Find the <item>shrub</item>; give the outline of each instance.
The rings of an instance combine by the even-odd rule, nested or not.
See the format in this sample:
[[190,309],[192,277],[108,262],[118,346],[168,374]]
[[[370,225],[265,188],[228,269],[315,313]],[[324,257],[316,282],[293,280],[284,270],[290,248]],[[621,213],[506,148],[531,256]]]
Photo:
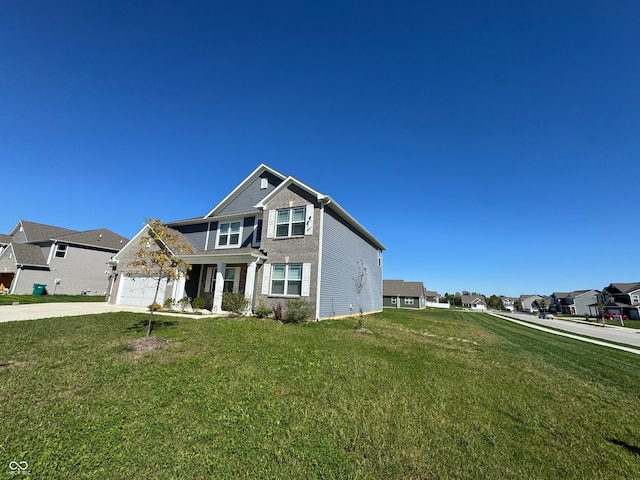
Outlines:
[[283,319],[283,308],[281,303],[277,303],[273,308],[273,312],[274,316],[277,321],[282,321]]
[[269,316],[272,312],[272,308],[261,301],[254,309],[254,315],[258,318],[264,318]]
[[204,299],[200,297],[197,297],[193,299],[192,306],[194,310],[198,311],[204,308],[205,304],[205,303]]
[[222,298],[222,310],[225,311],[231,312],[237,315],[241,315],[245,313],[250,302],[242,293],[238,293],[224,292]]
[[169,310],[173,308],[174,304],[174,300],[171,298],[166,298],[163,304],[163,308]]
[[156,302],[147,306],[147,308],[151,311],[158,311],[162,310],[162,306]]
[[307,320],[311,317],[311,305],[308,301],[301,299],[292,299],[287,301],[286,308],[284,313],[283,320],[286,323],[296,323],[301,322]]
[[190,301],[189,302],[189,297],[185,296],[177,302],[182,312],[183,311],[184,313],[185,308],[189,305]]

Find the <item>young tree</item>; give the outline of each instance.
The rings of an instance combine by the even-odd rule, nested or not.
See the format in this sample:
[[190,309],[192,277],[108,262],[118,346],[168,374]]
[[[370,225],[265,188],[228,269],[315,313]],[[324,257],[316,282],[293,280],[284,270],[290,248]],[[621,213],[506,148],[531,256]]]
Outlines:
[[193,247],[182,238],[179,233],[163,224],[160,219],[146,219],[147,229],[146,234],[142,236],[139,243],[140,248],[135,254],[135,258],[128,263],[129,270],[125,274],[130,277],[140,273],[158,278],[147,326],[146,337],[150,337],[152,326],[153,314],[156,307],[158,294],[161,283],[165,279],[177,280],[181,277],[188,278],[187,272],[191,270],[191,265],[177,257],[178,255],[194,253]]
[[353,276],[354,287],[356,291],[359,310],[359,317],[358,328],[362,328],[363,320],[363,310],[361,300],[361,293],[365,290],[367,281],[367,269],[364,265],[363,259],[357,262],[358,266],[358,273],[354,278]]

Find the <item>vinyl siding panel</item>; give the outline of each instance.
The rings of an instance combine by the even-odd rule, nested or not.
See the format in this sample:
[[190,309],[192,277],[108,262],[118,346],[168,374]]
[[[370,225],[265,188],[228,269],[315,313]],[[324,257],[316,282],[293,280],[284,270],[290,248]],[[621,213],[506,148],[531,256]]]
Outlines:
[[[278,186],[282,180],[265,171],[262,176],[249,183],[234,199],[221,210],[216,212],[216,216],[223,216],[248,213],[249,212],[257,212],[255,205],[259,202]],[[261,178],[267,178],[267,188],[261,189]]]
[[192,246],[197,250],[205,250],[205,247],[207,235],[207,230],[210,226],[209,222],[204,223],[193,225],[187,225],[171,227],[182,233]]
[[378,265],[378,249],[362,237],[349,226],[334,212],[329,208],[325,208],[323,220],[322,267],[321,279],[319,317],[324,318],[354,314],[358,312],[358,300],[353,279],[359,272],[358,260],[362,260],[367,271],[367,281],[361,296],[363,312],[368,313],[382,310],[382,267]]

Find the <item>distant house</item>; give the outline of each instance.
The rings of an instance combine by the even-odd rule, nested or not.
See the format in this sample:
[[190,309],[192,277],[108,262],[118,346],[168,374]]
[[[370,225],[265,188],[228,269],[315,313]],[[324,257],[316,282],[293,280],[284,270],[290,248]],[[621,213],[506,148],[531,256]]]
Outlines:
[[562,313],[572,315],[584,315],[590,313],[590,305],[593,305],[600,291],[593,289],[568,292],[554,292],[549,299],[549,310],[552,312]]
[[487,310],[487,306],[485,300],[482,296],[478,295],[461,295],[462,307],[464,308],[468,308],[472,310],[483,311]]
[[[203,298],[206,308],[214,312],[221,312],[224,293],[243,294],[252,308],[261,305],[268,307],[285,306],[291,300],[308,302],[314,319],[334,318],[356,314],[361,306],[365,314],[382,311],[382,253],[385,247],[332,198],[291,176],[286,176],[262,163],[205,215],[164,223],[177,232],[196,250],[193,254],[175,255],[192,266],[188,277],[169,282],[160,280],[159,304],[169,299]],[[158,278],[140,275],[130,276],[129,263],[140,249],[139,241],[146,233],[147,225],[114,257],[111,265],[113,272],[109,293],[109,303],[147,306],[151,304]],[[366,282],[359,296],[353,280],[362,272],[366,272]]]
[[383,280],[383,307],[422,309],[426,307],[427,300],[425,295],[426,291],[422,282],[406,282],[402,280]]
[[0,236],[0,284],[12,294],[31,294],[34,290],[34,284],[46,285],[47,293],[64,294],[81,294],[104,295],[108,286],[107,263],[129,240],[105,228],[85,231],[79,231],[27,221],[20,220],[9,234]]
[[[602,297],[606,313],[615,313],[625,315],[630,319],[635,320],[640,320],[640,282],[632,283],[612,283],[603,289],[602,293]],[[593,311],[593,304],[590,309]]]
[[520,295],[521,311],[531,313],[538,312],[543,301],[544,301],[548,310],[550,300],[542,296],[538,295],[531,295],[523,294],[525,295]]
[[426,305],[427,307],[436,308],[450,308],[449,302],[441,302],[439,293],[435,291],[425,291]]
[[505,296],[501,296],[500,298],[501,306],[503,310],[511,311],[511,312],[515,311],[515,304],[517,300],[517,299],[511,297]]

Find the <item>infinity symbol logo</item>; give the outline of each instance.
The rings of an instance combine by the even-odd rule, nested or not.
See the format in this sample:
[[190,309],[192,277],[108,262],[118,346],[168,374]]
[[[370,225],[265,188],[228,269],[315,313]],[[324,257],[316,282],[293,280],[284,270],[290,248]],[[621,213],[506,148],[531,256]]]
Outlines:
[[10,470],[14,471],[19,470],[27,470],[29,464],[25,461],[20,462],[12,461],[9,464],[9,466]]

